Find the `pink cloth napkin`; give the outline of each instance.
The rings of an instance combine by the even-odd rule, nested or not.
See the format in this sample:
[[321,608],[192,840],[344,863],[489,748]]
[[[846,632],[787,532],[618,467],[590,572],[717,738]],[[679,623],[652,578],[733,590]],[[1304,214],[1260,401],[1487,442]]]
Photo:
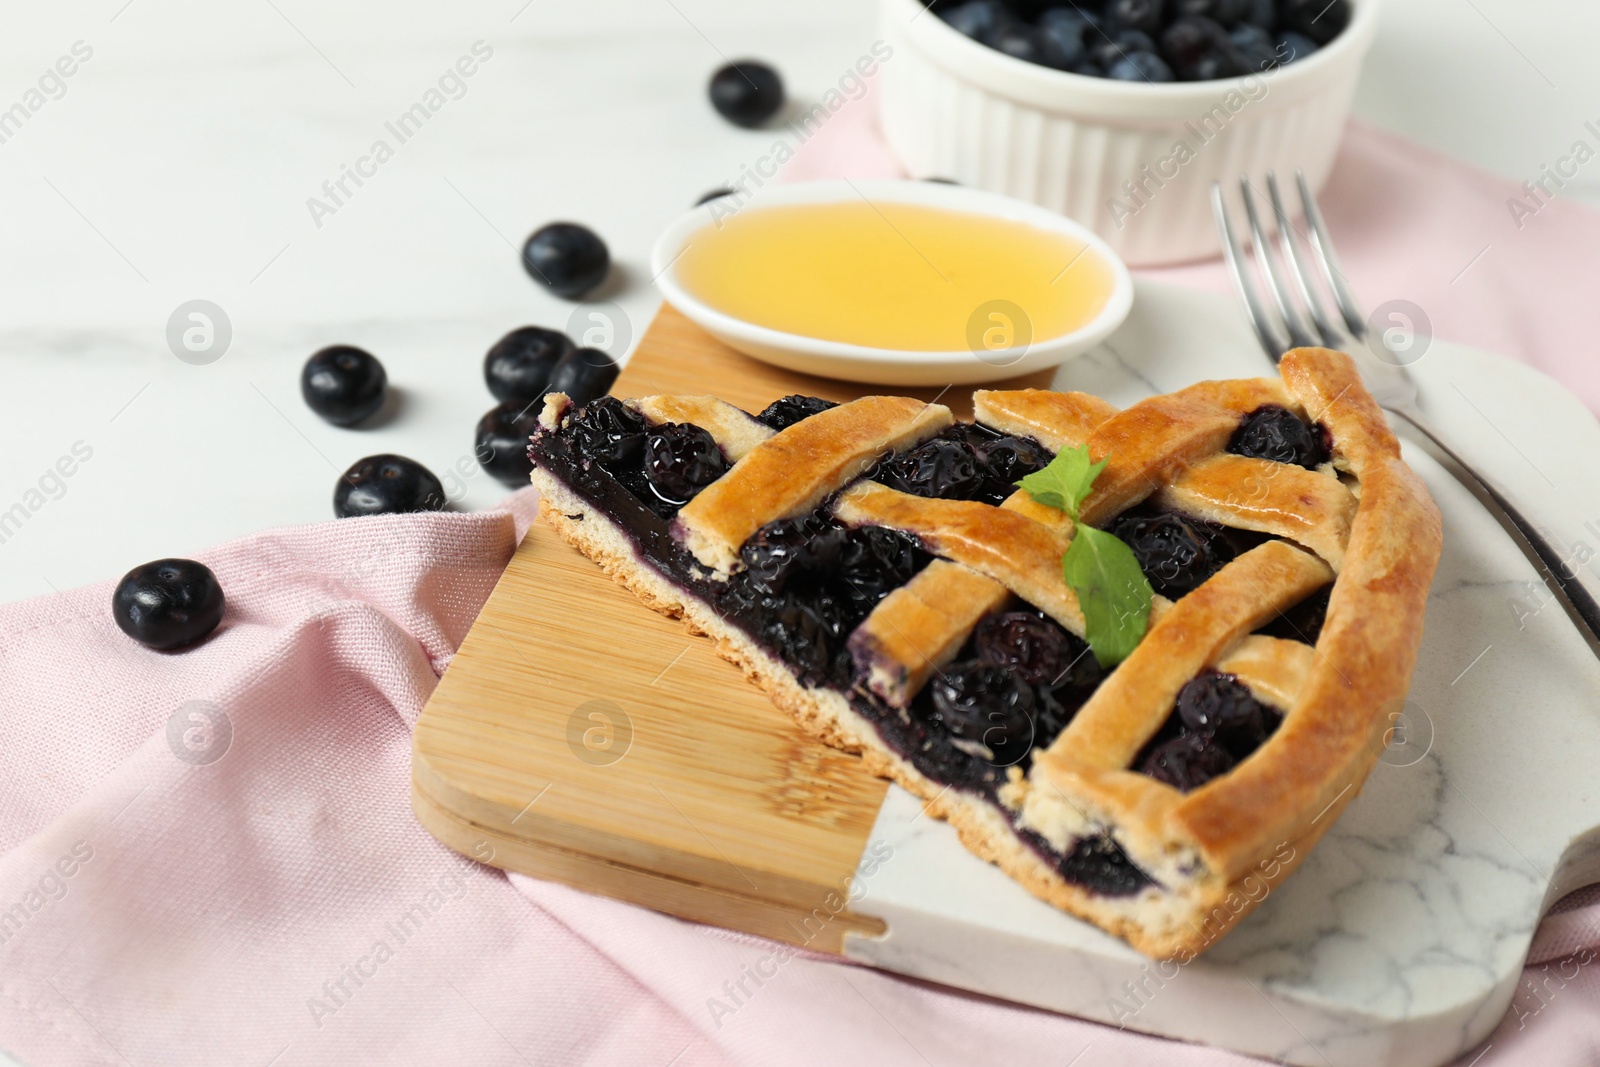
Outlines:
[[[792,958],[727,1015],[709,1004],[753,969],[769,970],[773,945],[473,864],[435,843],[409,813],[409,735],[417,715],[526,527],[534,500],[525,489],[497,513],[365,519],[268,532],[203,553],[230,597],[224,627],[202,647],[175,655],[135,647],[111,623],[108,584],[0,608],[0,1042],[28,1065],[545,1064],[1017,1064],[1232,1065],[1252,1062],[1231,1053],[1148,1038],[805,955]],[[1363,126],[1353,126],[1327,204],[1350,271],[1368,299],[1400,293],[1427,307],[1439,333],[1527,358],[1597,400],[1596,373],[1570,357],[1593,326],[1587,301],[1554,300],[1600,232],[1594,215],[1555,204],[1518,232],[1497,220],[1506,185]],[[1574,1064],[1600,1061],[1600,979],[1587,964],[1600,940],[1600,907],[1576,907],[1546,921],[1512,1014],[1463,1064]],[[836,117],[794,163],[790,176],[893,171],[865,111]],[[1218,268],[1201,265],[1161,276],[1220,288]],[[1491,249],[1454,279],[1485,241]]]

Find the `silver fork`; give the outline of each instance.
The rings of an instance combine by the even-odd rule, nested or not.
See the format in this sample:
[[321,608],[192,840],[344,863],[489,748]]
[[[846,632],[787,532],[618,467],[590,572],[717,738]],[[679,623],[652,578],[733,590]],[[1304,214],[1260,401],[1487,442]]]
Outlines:
[[[1240,184],[1259,271],[1266,277],[1284,334],[1280,334],[1250,280],[1220,182],[1213,185],[1211,200],[1223,238],[1225,259],[1260,343],[1274,365],[1289,348],[1318,346],[1349,351],[1357,362],[1363,381],[1379,405],[1393,418],[1411,428],[1430,451],[1500,520],[1584,632],[1592,649],[1600,656],[1600,605],[1577,577],[1577,571],[1489,479],[1480,474],[1443,439],[1418,408],[1416,384],[1401,364],[1380,360],[1367,346],[1368,325],[1343,274],[1313,194],[1302,172],[1295,172],[1303,211],[1310,233],[1305,237],[1343,323],[1326,315],[1273,173],[1267,174],[1268,196],[1278,224],[1280,255],[1293,277],[1293,292],[1273,255],[1259,216],[1250,178],[1242,178]],[[1397,357],[1385,337],[1377,342]]]

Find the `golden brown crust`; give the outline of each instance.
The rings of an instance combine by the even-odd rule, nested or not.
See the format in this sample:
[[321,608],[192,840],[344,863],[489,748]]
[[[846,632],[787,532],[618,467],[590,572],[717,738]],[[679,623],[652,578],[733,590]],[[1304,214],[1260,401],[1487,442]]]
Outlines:
[[718,574],[727,574],[737,568],[739,547],[764,524],[810,512],[825,498],[855,479],[885,453],[913,447],[952,423],[950,409],[907,398],[867,397],[820,412],[784,430],[750,450],[726,474],[681,508],[674,529],[695,558]]

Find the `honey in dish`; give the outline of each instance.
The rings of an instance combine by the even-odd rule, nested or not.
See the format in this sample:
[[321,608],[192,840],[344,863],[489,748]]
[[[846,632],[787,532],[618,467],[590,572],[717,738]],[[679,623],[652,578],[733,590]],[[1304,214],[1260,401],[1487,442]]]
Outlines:
[[1104,307],[1113,291],[1113,273],[1101,257],[1068,235],[985,215],[910,204],[860,201],[750,208],[697,232],[676,264],[676,276],[685,289],[713,308],[747,322],[807,337],[891,350],[938,352],[1004,348],[1063,336],[1089,324]]

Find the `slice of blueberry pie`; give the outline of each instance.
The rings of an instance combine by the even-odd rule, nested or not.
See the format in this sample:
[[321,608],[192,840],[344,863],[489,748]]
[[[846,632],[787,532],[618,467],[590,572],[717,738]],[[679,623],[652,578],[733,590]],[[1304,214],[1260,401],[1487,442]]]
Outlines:
[[955,422],[946,407],[881,395],[839,404],[793,395],[754,416],[712,397],[603,398],[578,408],[560,394],[548,398],[530,448],[545,519],[652,608],[687,619],[815,737],[863,755],[868,767],[917,793],[970,847],[1043,899],[1158,956],[1186,959],[1208,948],[1293,870],[1358,791],[1382,748],[1409,683],[1442,537],[1438,513],[1345,354],[1305,348],[1283,357],[1280,379],[1206,382],[1120,410],[1090,395],[1033,390],[976,392],[974,423]]

